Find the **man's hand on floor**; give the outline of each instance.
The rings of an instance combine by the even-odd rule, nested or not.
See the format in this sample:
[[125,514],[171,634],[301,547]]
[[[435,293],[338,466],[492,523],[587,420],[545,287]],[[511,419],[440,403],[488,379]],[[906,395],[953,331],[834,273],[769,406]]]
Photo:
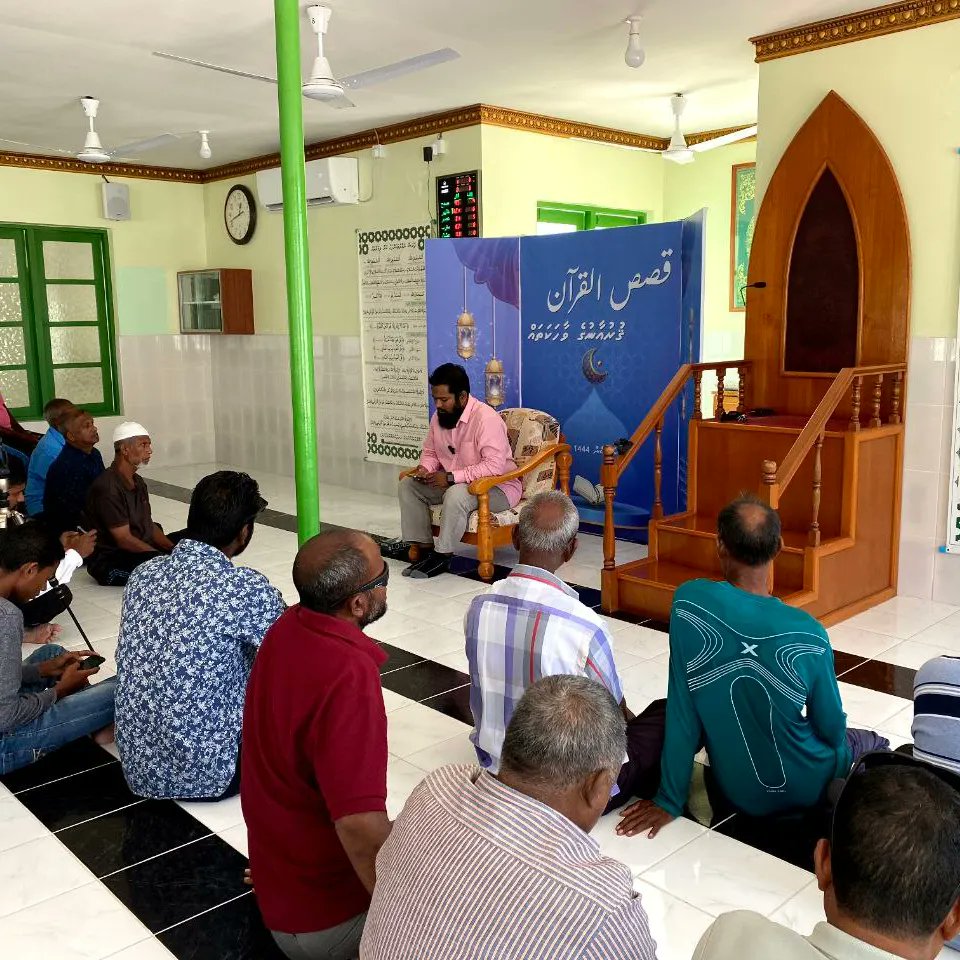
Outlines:
[[640,800],[624,809],[621,813],[622,819],[616,829],[617,835],[634,836],[647,830],[649,839],[655,837],[660,830],[674,820],[674,816],[649,800]]

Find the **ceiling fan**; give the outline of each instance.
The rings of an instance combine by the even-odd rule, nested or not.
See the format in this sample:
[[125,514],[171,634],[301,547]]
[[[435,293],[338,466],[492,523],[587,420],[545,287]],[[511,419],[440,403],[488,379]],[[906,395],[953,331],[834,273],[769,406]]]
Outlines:
[[674,130],[668,146],[662,153],[663,158],[679,164],[687,164],[694,161],[696,152],[704,152],[757,135],[757,126],[753,125],[723,135],[699,142],[689,146],[681,130],[681,117],[686,105],[684,94],[677,93],[671,99],[671,105],[674,117]]
[[[301,86],[305,97],[321,101],[334,108],[355,107],[345,93],[457,59],[461,56],[455,49],[444,48],[349,76],[336,79],[323,50],[323,38],[327,30],[332,11],[328,6],[312,5],[306,8],[307,16],[317,39],[317,53],[309,77]],[[154,56],[232,75],[276,84],[276,78],[240,70],[162,51],[153,51]]]
[[61,153],[87,163],[103,163],[115,160],[126,160],[129,154],[145,152],[170,141],[178,139],[177,135],[166,133],[147,139],[131,142],[112,149],[105,149],[95,128],[95,121],[100,103],[98,99],[87,96],[79,99],[82,109],[89,122],[89,129],[86,135],[83,146],[79,151],[58,147],[43,146],[4,138],[0,138],[0,142],[20,145],[43,151]]

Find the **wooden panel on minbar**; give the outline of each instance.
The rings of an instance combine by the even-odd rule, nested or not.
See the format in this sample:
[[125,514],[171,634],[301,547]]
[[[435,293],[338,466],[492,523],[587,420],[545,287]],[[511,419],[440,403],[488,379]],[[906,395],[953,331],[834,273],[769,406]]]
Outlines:
[[896,175],[882,146],[858,114],[835,92],[829,93],[811,115],[783,155],[766,192],[758,216],[749,269],[749,283],[766,282],[766,288],[749,290],[745,326],[745,356],[754,362],[752,377],[752,404],[809,416],[831,383],[830,376],[785,375],[783,351],[788,279],[794,239],[807,202],[825,169],[829,168],[844,193],[857,236],[861,282],[860,294],[858,364],[863,365],[906,362],[909,327],[910,255],[906,215]]

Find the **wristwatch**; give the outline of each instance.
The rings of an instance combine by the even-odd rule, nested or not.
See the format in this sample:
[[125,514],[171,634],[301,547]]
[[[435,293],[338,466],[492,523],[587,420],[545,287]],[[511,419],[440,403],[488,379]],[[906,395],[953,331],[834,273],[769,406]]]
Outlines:
[[454,485],[455,483],[454,474],[451,472],[446,472],[446,478],[448,485]]

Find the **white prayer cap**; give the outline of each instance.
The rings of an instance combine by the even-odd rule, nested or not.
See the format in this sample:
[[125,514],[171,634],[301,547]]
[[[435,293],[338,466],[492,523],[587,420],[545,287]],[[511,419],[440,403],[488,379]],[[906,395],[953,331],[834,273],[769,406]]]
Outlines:
[[142,436],[149,436],[149,432],[144,426],[137,422],[133,421],[124,421],[115,428],[113,435],[113,443],[115,444],[121,441]]

